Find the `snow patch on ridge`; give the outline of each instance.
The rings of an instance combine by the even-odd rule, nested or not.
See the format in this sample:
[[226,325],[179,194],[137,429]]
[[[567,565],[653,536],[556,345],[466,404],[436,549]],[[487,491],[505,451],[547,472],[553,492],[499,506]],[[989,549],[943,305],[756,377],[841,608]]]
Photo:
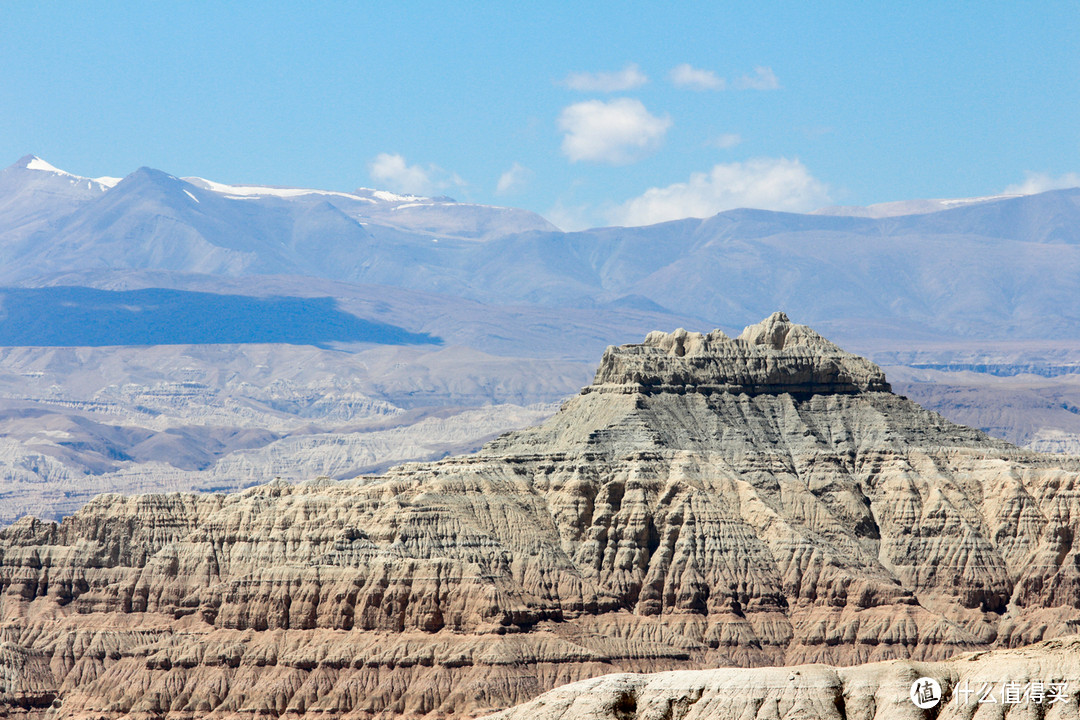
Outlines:
[[232,185],[213,181],[198,177],[184,177],[183,180],[198,187],[223,195],[231,199],[248,199],[262,197],[294,198],[309,195],[320,195],[341,197],[371,204],[375,204],[379,202],[396,203],[423,201],[428,199],[419,196],[407,195],[399,195],[384,191],[361,188],[354,193],[318,189],[251,185]]
[[93,189],[95,184],[103,192],[118,184],[121,179],[106,176],[99,178],[87,178],[57,168],[36,155],[28,155],[19,162],[24,169],[50,173],[69,178],[71,183],[87,182],[89,188]]
[[290,198],[313,194],[344,197],[357,200],[372,202],[370,199],[343,192],[301,188],[296,188],[250,185],[232,185],[216,182],[198,177],[184,177],[183,180],[200,188],[233,198],[273,197]]
[[355,191],[361,194],[356,197],[372,198],[386,202],[403,203],[429,199],[422,196],[412,195],[400,195],[387,191],[364,188],[359,188]]
[[960,207],[1022,197],[1022,194],[1004,194],[968,198],[946,199],[923,199],[896,201],[874,204],[866,206],[831,206],[812,211],[814,215],[861,217],[877,219],[910,215],[922,215]]
[[38,156],[32,156],[25,166],[25,169],[45,171],[68,175],[70,174],[53,166]]

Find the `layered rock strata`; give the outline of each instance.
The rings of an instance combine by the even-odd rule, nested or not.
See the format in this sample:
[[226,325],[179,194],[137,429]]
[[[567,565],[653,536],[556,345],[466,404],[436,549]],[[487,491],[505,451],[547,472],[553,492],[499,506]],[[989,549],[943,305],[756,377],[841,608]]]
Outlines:
[[799,396],[819,394],[850,394],[891,390],[882,371],[870,361],[842,350],[806,326],[792,324],[783,313],[777,313],[761,323],[747,327],[734,341],[718,329],[707,334],[693,333],[680,329],[670,334],[659,332],[650,333],[643,344],[609,348],[603,357],[592,386],[583,391],[612,391],[647,394],[693,392],[706,394],[721,393],[755,396],[787,393]]
[[[813,665],[779,668],[676,671],[646,675],[613,674],[565,685],[548,692],[533,701],[488,717],[484,720],[656,720],[662,718],[685,720],[881,720],[1007,718],[1059,720],[1077,717],[1080,698],[1080,636],[1067,639],[1048,641],[1016,650],[970,653],[945,662],[888,661],[848,667]],[[927,678],[938,683],[936,687],[919,693]]]
[[719,333],[651,333],[644,344],[608,349],[594,382],[543,425],[500,437],[475,455],[396,467],[385,474],[342,482],[274,483],[233,495],[101,496],[59,524],[25,518],[0,533],[0,700],[7,712],[39,717],[472,717],[523,702],[558,685],[611,672],[820,663],[844,665],[901,658],[930,662],[975,649],[1017,646],[1080,631],[1080,461],[1030,453],[951,423],[891,393],[880,369],[777,314],[732,340]]

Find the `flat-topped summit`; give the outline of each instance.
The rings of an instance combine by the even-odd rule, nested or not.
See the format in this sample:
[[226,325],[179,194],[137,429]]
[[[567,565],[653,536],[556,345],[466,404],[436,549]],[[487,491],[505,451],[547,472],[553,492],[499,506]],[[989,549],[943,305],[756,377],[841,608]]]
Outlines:
[[[1080,605],[1080,461],[1026,452],[940,417],[889,391],[881,370],[778,314],[730,339],[720,334],[652,333],[644,343],[608,350],[592,391],[569,398],[544,424],[499,436],[476,454],[394,467],[381,476],[256,487],[237,494],[104,495],[58,524],[23,518],[0,533],[0,712],[35,720],[63,717],[372,720],[431,719],[464,720],[531,699],[557,685],[613,672],[650,672],[723,667],[941,660],[966,651],[1006,648],[1077,634]],[[760,677],[798,677],[799,671],[772,671]],[[846,707],[862,706],[844,689]],[[693,717],[731,715],[694,710]],[[832,692],[828,707],[845,707]]]
[[784,312],[776,312],[761,322],[747,327],[734,340],[718,329],[706,334],[687,331],[681,328],[671,333],[651,332],[642,343],[607,348],[592,385],[583,391],[727,393],[752,395],[789,393],[802,395],[825,394],[848,394],[891,390],[881,369],[868,360],[845,351],[806,326],[792,323]]

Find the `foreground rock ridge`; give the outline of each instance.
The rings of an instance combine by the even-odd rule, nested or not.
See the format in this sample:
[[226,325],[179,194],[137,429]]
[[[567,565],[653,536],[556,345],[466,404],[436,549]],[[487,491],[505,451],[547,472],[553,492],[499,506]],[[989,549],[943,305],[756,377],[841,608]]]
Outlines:
[[[1080,700],[1080,635],[1013,649],[963,654],[949,661],[931,662],[897,660],[842,667],[819,665],[742,669],[684,670],[650,674],[612,674],[560,686],[527,703],[490,716],[484,720],[653,720],[660,717],[682,720],[841,720],[852,718],[880,720],[907,720],[932,717],[941,720],[967,720],[992,717],[1064,719],[1077,717]],[[939,682],[938,704],[920,711],[911,701],[911,687],[923,677]]]
[[59,524],[24,518],[0,533],[0,711],[32,717],[319,718],[473,717],[521,703],[559,685],[609,673],[824,663],[837,666],[896,659],[938,661],[966,651],[1016,647],[1080,631],[1080,460],[1031,453],[956,425],[892,393],[880,369],[777,313],[733,339],[718,333],[651,333],[642,344],[607,349],[593,383],[539,427],[503,435],[473,455],[399,466],[383,474],[343,482],[273,483],[233,495],[102,495]]

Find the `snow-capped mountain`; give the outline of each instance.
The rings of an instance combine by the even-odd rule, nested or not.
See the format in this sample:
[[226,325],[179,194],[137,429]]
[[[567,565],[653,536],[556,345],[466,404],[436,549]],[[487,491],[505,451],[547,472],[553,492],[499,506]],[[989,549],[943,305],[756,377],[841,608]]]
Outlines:
[[[255,204],[228,198],[157,170],[141,167],[91,203],[84,204],[60,223],[59,231],[23,259],[22,271],[29,267],[38,272],[74,267],[109,269],[158,269],[174,271],[232,275],[282,272],[321,275],[329,265],[344,274],[370,237],[360,224],[338,208],[316,197],[313,202],[295,203],[273,197]],[[338,248],[349,248],[349,258],[334,251]]]
[[[368,237],[362,226],[376,224],[392,235],[415,234],[442,239],[484,240],[516,232],[556,229],[540,216],[522,210],[454,202],[448,198],[429,198],[361,188],[352,193],[311,189],[223,184],[200,178],[180,178],[144,167],[123,178],[84,178],[59,169],[37,156],[29,155],[0,172],[0,259],[21,266],[14,275],[43,271],[84,250],[86,241],[105,244],[91,266],[141,267],[145,265],[189,271],[234,273],[248,271],[271,272],[295,269],[318,274],[318,268],[304,266],[302,258],[317,252],[344,277],[350,272],[337,263],[344,260],[318,241],[309,246],[314,236],[336,236],[353,253],[356,238]],[[32,249],[21,245],[36,234]],[[34,251],[48,245],[39,258]]]
[[363,279],[368,268],[379,264],[379,249],[373,246],[373,235],[394,245],[397,253],[411,245],[444,242],[475,242],[518,232],[556,229],[541,217],[526,211],[455,202],[448,198],[428,198],[364,189],[350,193],[298,188],[228,185],[199,178],[182,179],[151,168],[141,168],[121,180],[83,178],[57,169],[35,156],[28,156],[0,173],[0,279],[9,282],[69,269],[154,269],[215,274],[286,273],[354,280]]
[[350,193],[302,188],[249,185],[230,185],[193,177],[183,180],[229,199],[246,200],[277,198],[309,203],[323,198],[363,224],[370,223],[411,232],[418,232],[441,238],[483,240],[518,232],[558,230],[553,225],[534,213],[514,208],[461,203],[447,197],[429,197],[397,194],[382,190],[359,188]]
[[92,179],[80,177],[57,169],[40,158],[32,155],[27,155],[0,172],[0,231],[8,243],[48,226],[81,206],[98,198],[114,184],[112,178]]
[[36,171],[47,176],[57,177],[65,181],[70,185],[85,185],[87,189],[100,191],[104,191],[116,185],[121,179],[116,177],[109,177],[89,178],[73,174],[55,167],[43,159],[35,155],[26,155],[11,166],[10,169],[18,169]]

